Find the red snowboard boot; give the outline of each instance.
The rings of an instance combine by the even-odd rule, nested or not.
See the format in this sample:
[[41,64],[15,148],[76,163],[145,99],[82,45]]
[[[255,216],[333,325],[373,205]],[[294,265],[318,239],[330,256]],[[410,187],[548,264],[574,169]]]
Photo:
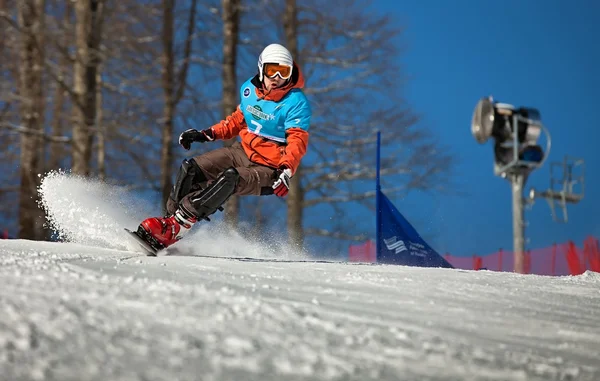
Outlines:
[[179,210],[177,210],[174,215],[167,217],[153,217],[145,220],[139,225],[155,240],[165,248],[175,243],[187,234],[197,220],[197,218],[186,216]]

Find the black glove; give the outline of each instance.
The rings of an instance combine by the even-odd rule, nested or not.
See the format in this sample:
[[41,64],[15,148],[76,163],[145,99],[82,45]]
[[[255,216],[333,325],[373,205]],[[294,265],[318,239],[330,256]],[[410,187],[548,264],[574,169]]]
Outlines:
[[189,129],[183,132],[179,137],[179,143],[185,150],[189,150],[191,147],[191,143],[196,142],[202,142],[202,143],[210,141],[214,141],[214,134],[211,128],[199,131],[195,129]]

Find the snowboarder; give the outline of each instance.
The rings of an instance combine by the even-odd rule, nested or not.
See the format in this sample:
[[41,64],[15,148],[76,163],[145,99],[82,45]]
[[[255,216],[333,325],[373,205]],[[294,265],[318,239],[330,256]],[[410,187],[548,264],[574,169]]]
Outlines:
[[139,226],[136,233],[156,251],[168,247],[182,238],[198,220],[209,220],[209,216],[218,210],[223,211],[222,205],[233,195],[276,195],[284,198],[289,191],[290,182],[307,150],[309,135],[308,131],[312,114],[309,103],[302,90],[304,83],[303,74],[288,49],[279,44],[270,44],[264,48],[258,59],[258,73],[246,81],[240,88],[240,103],[234,112],[218,123],[205,130],[189,129],[180,134],[179,143],[185,150],[189,150],[193,142],[210,142],[240,137],[241,143],[237,141],[230,147],[223,147],[192,158],[183,160],[166,205],[167,216],[147,218]]

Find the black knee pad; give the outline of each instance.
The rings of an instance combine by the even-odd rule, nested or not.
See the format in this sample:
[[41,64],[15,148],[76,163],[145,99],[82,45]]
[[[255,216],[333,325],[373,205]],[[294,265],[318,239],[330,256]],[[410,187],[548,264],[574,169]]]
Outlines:
[[229,182],[235,183],[236,187],[239,179],[239,173],[234,167],[230,167],[223,172],[219,178],[223,178],[225,180]]
[[179,203],[184,196],[195,190],[199,189],[200,184],[207,181],[205,174],[193,159],[184,159],[181,165],[174,185],[173,186],[170,197],[175,203]]
[[239,179],[239,172],[234,168],[229,168],[220,175],[218,179],[206,188],[202,190],[195,192],[184,198],[182,205],[184,210],[200,219],[206,219],[218,210],[223,210],[222,206],[235,192]]

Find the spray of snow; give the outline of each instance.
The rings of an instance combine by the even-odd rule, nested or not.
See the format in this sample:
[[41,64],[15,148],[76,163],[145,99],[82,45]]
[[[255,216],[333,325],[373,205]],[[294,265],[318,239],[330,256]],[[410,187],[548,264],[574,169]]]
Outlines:
[[[63,171],[53,171],[44,176],[39,187],[40,204],[47,213],[47,223],[56,233],[58,239],[65,242],[78,243],[96,247],[123,250],[139,250],[124,230],[125,226],[134,231],[141,221],[148,217],[161,215],[160,207],[149,203],[127,187],[111,184],[95,179],[85,178]],[[201,255],[206,256],[299,259],[308,259],[307,254],[288,246],[283,236],[271,236],[268,241],[252,241],[234,232],[227,231],[222,223],[216,222],[198,223],[185,239],[176,245],[178,255]]]

